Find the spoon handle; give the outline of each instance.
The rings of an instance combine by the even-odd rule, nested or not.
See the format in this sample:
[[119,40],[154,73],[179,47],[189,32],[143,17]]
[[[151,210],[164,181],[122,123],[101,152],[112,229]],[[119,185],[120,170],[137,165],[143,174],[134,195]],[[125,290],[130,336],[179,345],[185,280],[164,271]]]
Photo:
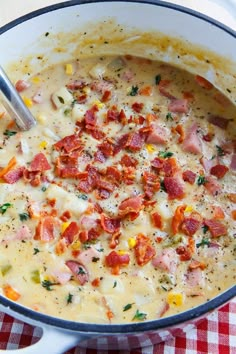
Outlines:
[[36,120],[35,119],[29,110],[25,105],[23,101],[13,85],[12,84],[4,71],[0,65],[0,95],[2,99],[2,102],[5,107],[7,111],[15,121],[18,127],[22,130],[28,130],[36,124]]

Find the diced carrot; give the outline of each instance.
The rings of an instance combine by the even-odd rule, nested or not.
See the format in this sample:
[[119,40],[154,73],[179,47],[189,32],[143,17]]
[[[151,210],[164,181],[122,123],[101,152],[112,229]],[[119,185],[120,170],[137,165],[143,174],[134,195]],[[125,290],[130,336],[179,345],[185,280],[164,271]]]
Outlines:
[[1,112],[0,115],[0,119],[1,119],[5,116],[5,112]]
[[184,219],[184,212],[186,208],[186,205],[181,205],[176,208],[174,215],[172,219],[172,225],[171,223],[173,233],[174,235],[177,234]]
[[199,75],[196,75],[195,77],[195,81],[202,87],[208,90],[211,90],[213,88],[213,84],[206,79]]
[[3,292],[5,296],[11,300],[16,301],[20,298],[21,295],[15,290],[14,291],[13,287],[8,284],[7,284],[3,286]]
[[152,87],[150,86],[146,86],[144,87],[139,90],[139,94],[142,95],[147,96],[151,96],[152,94]]
[[194,255],[195,249],[195,242],[194,238],[190,237],[188,239],[188,248],[192,255],[193,253]]
[[91,282],[92,286],[97,287],[100,285],[100,278],[96,278]]
[[213,211],[213,218],[218,219],[224,219],[225,217],[225,216],[224,212],[220,206],[214,206],[212,207]]
[[157,119],[157,116],[155,114],[149,113],[146,115],[146,120],[148,124],[149,124]]
[[110,321],[114,316],[114,315],[112,311],[110,310],[108,310],[106,314],[107,314],[107,317]]
[[199,268],[202,270],[204,270],[206,268],[206,264],[204,262],[200,262],[196,260],[192,260],[188,267],[190,270],[196,269]]
[[236,220],[236,210],[232,210],[231,213],[231,217],[232,215],[233,220]]
[[0,178],[2,177],[8,172],[12,169],[14,168],[17,163],[17,161],[15,157],[13,157],[4,168],[1,169],[0,174]]
[[230,193],[229,195],[228,193],[228,198],[231,202],[236,203],[236,193]]
[[176,131],[180,136],[179,135],[178,143],[182,143],[185,137],[185,133],[182,125],[180,124],[176,125],[178,126],[172,128],[171,130],[174,134]]
[[6,128],[9,129],[13,128],[15,125],[15,121],[13,120],[11,120],[8,124]]

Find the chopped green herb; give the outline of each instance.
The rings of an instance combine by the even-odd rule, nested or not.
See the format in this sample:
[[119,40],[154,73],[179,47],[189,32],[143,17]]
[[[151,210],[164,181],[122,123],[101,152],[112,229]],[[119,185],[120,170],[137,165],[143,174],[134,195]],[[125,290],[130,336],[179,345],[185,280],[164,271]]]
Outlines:
[[205,245],[209,247],[210,243],[211,242],[207,239],[203,238],[200,243],[197,243],[196,246],[197,248],[205,246]]
[[211,159],[209,160],[213,160],[216,156],[217,155],[212,155]]
[[117,281],[115,281],[113,285],[113,287],[114,289],[117,285]]
[[216,145],[217,152],[217,156],[224,156],[225,154],[225,152],[220,146]]
[[40,284],[40,274],[38,270],[34,270],[36,271],[32,271],[31,274],[31,279],[34,283],[39,284]]
[[37,248],[34,248],[34,252],[33,255],[35,255],[41,251]]
[[165,291],[167,291],[167,288],[162,285],[161,284],[161,288]]
[[123,310],[124,312],[132,308],[133,303],[130,303],[126,305],[123,307]]
[[18,133],[15,131],[11,131],[7,129],[8,130],[5,130],[3,134],[8,137],[10,137],[15,135]]
[[172,114],[169,112],[166,114],[166,119],[169,120],[173,120]]
[[198,186],[203,185],[207,182],[206,177],[202,175],[200,175],[197,179],[197,184]]
[[41,189],[44,193],[47,189],[44,185]]
[[12,207],[13,205],[9,203],[6,203],[0,206],[0,212],[1,214],[5,214],[5,212],[6,212],[8,208]]
[[71,113],[71,108],[68,108],[64,110],[64,115],[67,116]]
[[104,248],[101,248],[96,250],[99,252],[103,252],[104,250]]
[[60,103],[64,104],[65,102],[63,98],[64,97],[58,96],[57,96],[60,102]]
[[210,228],[206,225],[205,225],[201,228],[203,229],[203,233],[206,234],[209,229]]
[[160,85],[159,84],[161,80],[161,75],[159,74],[155,76],[155,81],[156,85]]
[[0,268],[2,276],[5,276],[12,268],[13,267],[9,264],[1,266],[1,268]]
[[79,270],[77,274],[81,274],[82,275],[86,274],[86,273],[82,267],[79,267]]
[[167,192],[166,189],[164,182],[164,180],[161,180],[160,183],[160,190],[166,192]]
[[137,320],[141,321],[146,319],[147,315],[147,314],[139,312],[139,310],[137,310],[132,320]]
[[48,280],[44,280],[41,284],[47,291],[51,291],[54,289],[50,288],[55,285],[58,285],[58,283],[52,282]]
[[67,297],[67,304],[68,304],[72,303],[73,295],[69,293]]
[[92,262],[96,262],[95,263],[99,261],[100,258],[98,257],[93,257],[92,260]]
[[86,250],[90,248],[91,248],[91,244],[87,242],[86,241],[83,245],[83,248]]
[[25,213],[21,213],[20,212],[19,217],[21,221],[25,221],[26,220],[30,218],[28,217],[30,217],[28,213],[24,212]]
[[78,197],[79,198],[83,200],[87,200],[88,198],[88,196],[84,194],[79,194]]
[[173,154],[172,152],[164,151],[159,151],[158,156],[162,158],[168,158],[174,155]]
[[46,38],[49,34],[49,32],[46,32],[45,34]]
[[129,93],[130,96],[136,96],[138,94],[138,90],[139,90],[138,86],[132,86],[131,91]]

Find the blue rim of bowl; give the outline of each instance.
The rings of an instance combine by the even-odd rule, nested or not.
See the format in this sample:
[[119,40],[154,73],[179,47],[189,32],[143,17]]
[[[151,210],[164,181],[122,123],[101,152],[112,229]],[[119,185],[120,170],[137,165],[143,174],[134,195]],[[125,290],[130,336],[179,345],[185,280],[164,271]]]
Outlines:
[[[40,313],[13,302],[0,295],[0,304],[14,312],[22,316],[25,321],[33,322],[39,326],[45,324],[66,330],[77,332],[84,335],[95,334],[115,334],[129,334],[142,333],[155,330],[169,328],[185,322],[194,321],[201,317],[225,304],[236,296],[236,284],[224,292],[212,299],[196,307],[172,316],[162,318],[150,321],[120,324],[98,324],[70,321]],[[23,22],[46,13],[69,7],[80,5],[89,5],[93,3],[116,2],[138,3],[157,6],[171,9],[195,17],[221,29],[236,38],[236,32],[220,22],[205,15],[179,5],[174,4],[158,0],[91,0],[72,0],[46,7],[32,12],[16,19],[5,25],[0,28],[0,35]]]

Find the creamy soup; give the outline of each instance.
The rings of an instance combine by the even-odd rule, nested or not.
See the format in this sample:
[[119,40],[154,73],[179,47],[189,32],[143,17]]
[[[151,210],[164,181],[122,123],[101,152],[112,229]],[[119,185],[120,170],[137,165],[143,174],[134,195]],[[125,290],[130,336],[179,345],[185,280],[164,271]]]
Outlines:
[[235,284],[236,268],[235,222],[236,218],[236,163],[235,106],[207,80],[163,63],[129,56],[90,58],[53,66],[29,79],[16,82],[17,89],[37,120],[37,126],[26,132],[19,131],[6,112],[1,111],[0,152],[0,283],[1,293],[10,299],[42,313],[76,321],[102,323],[123,323],[156,319],[178,313],[203,303]]

